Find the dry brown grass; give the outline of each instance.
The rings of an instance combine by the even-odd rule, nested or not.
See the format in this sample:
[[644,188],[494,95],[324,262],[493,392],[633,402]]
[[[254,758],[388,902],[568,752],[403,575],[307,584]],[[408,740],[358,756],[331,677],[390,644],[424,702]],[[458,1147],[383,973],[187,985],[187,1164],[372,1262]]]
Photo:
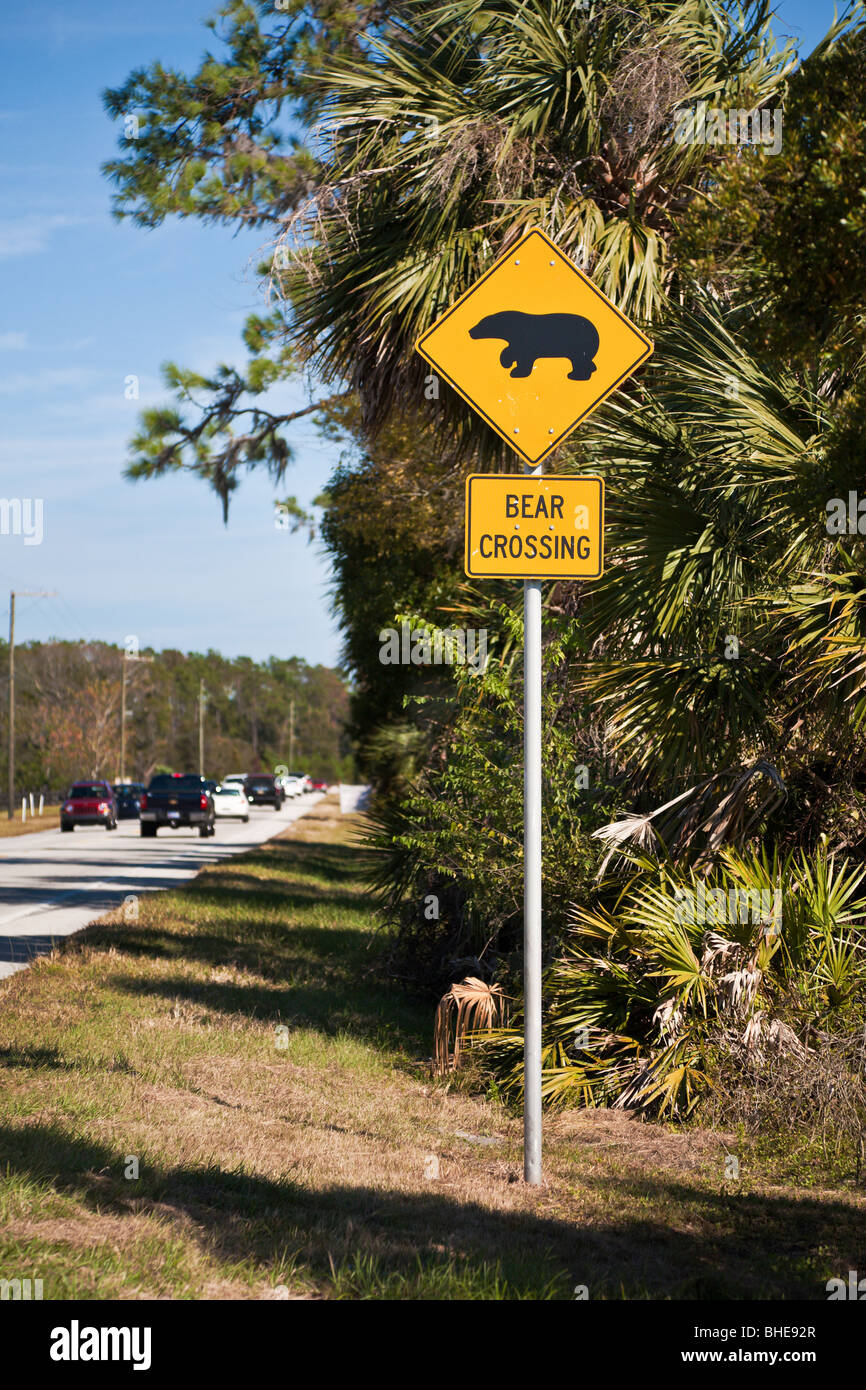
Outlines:
[[[384,976],[356,851],[347,845],[362,819],[339,823],[325,801],[276,842],[204,873],[180,891],[143,899],[139,923],[104,922],[0,988],[0,1058],[5,1066],[0,1115],[0,1148],[9,1167],[0,1182],[0,1272],[44,1277],[47,1296],[243,1298],[312,1297],[436,1298],[569,1297],[578,1283],[593,1297],[822,1296],[825,1279],[855,1265],[862,1246],[864,1202],[854,1194],[775,1190],[745,1164],[737,1185],[725,1180],[724,1161],[734,1136],[673,1131],[608,1111],[557,1114],[545,1121],[545,1184],[539,1191],[522,1184],[521,1120],[490,1099],[429,1080],[433,1010],[406,1000]],[[140,1158],[139,1178],[123,1177],[128,1155]]]
[[0,813],[0,838],[29,834],[44,830],[59,829],[59,805],[45,807],[42,816],[36,815],[31,817],[28,811],[27,821],[21,822],[19,808],[14,819],[9,820],[5,813]]

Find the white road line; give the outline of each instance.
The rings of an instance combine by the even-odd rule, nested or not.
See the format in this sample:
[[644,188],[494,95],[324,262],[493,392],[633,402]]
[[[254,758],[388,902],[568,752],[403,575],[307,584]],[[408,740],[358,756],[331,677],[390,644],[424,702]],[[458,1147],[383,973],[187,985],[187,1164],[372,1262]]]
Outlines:
[[[49,941],[76,932],[131,895],[160,891],[192,878],[203,869],[266,843],[294,822],[322,798],[322,793],[308,794],[272,816],[256,812],[248,824],[217,822],[217,839],[204,839],[179,831],[163,833],[155,840],[140,837],[138,821],[121,822],[119,830],[108,836],[86,830],[63,836],[59,829],[0,841],[0,979],[28,966],[31,955],[49,949]],[[21,902],[29,894],[36,901]],[[101,874],[98,879],[89,877],[95,871]]]
[[7,915],[0,917],[0,929],[11,922],[44,910],[50,909],[53,905],[53,901],[29,905]]

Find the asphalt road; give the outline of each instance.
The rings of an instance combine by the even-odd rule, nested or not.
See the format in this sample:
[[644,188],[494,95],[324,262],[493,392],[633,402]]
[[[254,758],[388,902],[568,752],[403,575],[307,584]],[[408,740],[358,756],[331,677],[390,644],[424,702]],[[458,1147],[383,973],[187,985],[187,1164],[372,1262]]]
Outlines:
[[108,832],[100,827],[80,827],[65,835],[59,829],[0,839],[0,979],[26,967],[32,957],[50,951],[56,939],[79,930],[100,915],[121,905],[128,896],[174,887],[203,868],[270,839],[320,801],[322,793],[308,793],[286,802],[279,813],[270,808],[251,808],[249,824],[218,819],[215,837],[201,839],[197,829],[160,830],[155,839],[141,839],[138,820],[121,820],[116,831]]

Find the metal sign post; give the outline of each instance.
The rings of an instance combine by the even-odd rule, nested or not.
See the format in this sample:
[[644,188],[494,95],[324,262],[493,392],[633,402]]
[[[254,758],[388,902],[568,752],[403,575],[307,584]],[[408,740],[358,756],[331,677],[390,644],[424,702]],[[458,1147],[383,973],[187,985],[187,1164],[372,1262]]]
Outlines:
[[539,228],[527,232],[417,340],[416,350],[523,459],[525,475],[474,475],[467,479],[465,569],[470,578],[523,578],[524,594],[524,1177],[528,1185],[541,1184],[542,997],[541,993],[542,947],[541,603],[543,579],[596,579],[602,574],[604,541],[604,487],[599,478],[543,477],[543,460],[653,352],[653,344]]
[[599,578],[604,568],[604,484],[602,478],[544,475],[542,463],[526,466],[524,475],[470,475],[466,482],[465,570],[472,578],[520,576],[523,580],[524,600],[524,1174],[527,1184],[541,1184],[542,1048],[541,1008],[542,932],[542,755],[542,585],[545,578]]
[[[541,1184],[542,1122],[541,1083],[542,1004],[541,991],[542,947],[542,852],[541,837],[542,815],[541,724],[542,659],[541,624],[542,581],[527,578],[524,582],[524,1178],[529,1185]],[[526,472],[540,476],[543,465]]]

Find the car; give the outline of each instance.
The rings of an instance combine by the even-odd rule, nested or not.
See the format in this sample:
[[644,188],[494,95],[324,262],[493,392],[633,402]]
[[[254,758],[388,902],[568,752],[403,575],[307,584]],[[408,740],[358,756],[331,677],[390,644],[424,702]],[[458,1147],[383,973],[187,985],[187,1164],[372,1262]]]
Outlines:
[[271,774],[252,774],[247,777],[244,787],[245,794],[250,805],[272,805],[276,811],[281,809],[285,796],[283,787],[277,777]]
[[204,778],[196,774],[171,773],[154,775],[140,801],[141,837],[155,837],[161,825],[175,830],[181,827],[197,828],[202,839],[215,833],[215,813],[213,796],[208,790]]
[[138,818],[140,809],[140,797],[144,789],[143,784],[135,783],[118,783],[112,788],[117,806],[117,819]]
[[92,780],[74,783],[61,806],[61,832],[72,832],[76,825],[102,825],[108,830],[117,829],[117,804],[110,784],[101,780]]
[[286,773],[284,780],[292,786],[292,795],[300,795],[312,789],[312,783],[307,774],[297,771]]
[[290,774],[286,774],[279,778],[286,797],[293,798],[302,794],[305,790],[303,779],[296,775]]
[[329,784],[325,781],[321,780],[313,780],[312,785],[312,790],[318,792],[318,791],[327,792],[329,788]]
[[234,784],[244,785],[247,779],[248,774],[244,773],[245,774],[229,774],[223,777],[221,785]]
[[241,819],[246,824],[249,820],[249,803],[242,788],[236,784],[230,783],[218,785],[213,793],[214,810],[217,818],[234,818]]

